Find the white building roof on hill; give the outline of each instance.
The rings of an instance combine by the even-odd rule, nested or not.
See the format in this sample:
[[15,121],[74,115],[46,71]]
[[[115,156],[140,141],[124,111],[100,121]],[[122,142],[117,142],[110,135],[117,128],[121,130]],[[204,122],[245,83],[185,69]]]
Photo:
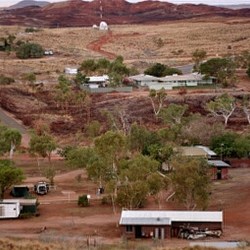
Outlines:
[[100,21],[99,29],[102,30],[108,30],[108,24],[106,22],[102,21],[101,23]]
[[203,75],[202,75],[198,73],[190,73],[192,74],[179,75],[175,74],[177,75],[166,76],[161,78],[160,77],[161,81],[201,81],[203,79]]
[[101,76],[92,76],[88,77],[89,79],[88,83],[89,81],[89,83],[96,82],[105,82],[109,80],[109,79],[108,75],[105,75]]

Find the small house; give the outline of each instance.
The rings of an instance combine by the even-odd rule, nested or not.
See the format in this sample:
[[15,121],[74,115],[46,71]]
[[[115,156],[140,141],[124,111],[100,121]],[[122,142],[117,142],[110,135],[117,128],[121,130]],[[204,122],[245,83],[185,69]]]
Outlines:
[[13,200],[9,199],[10,200],[4,200],[0,201],[0,219],[18,218],[20,214],[21,209],[20,204],[21,203],[17,200]]
[[218,230],[222,231],[223,223],[223,211],[143,211],[123,210],[120,218],[119,225],[121,226],[123,234],[124,235],[129,238],[145,238],[168,239],[174,237],[178,237],[182,229],[189,227],[197,228],[200,230]]
[[208,164],[211,166],[212,170],[212,179],[215,180],[223,180],[228,179],[229,175],[228,174],[228,170],[231,166],[227,163],[221,160],[208,160]]
[[85,85],[87,85],[91,88],[106,87],[108,85],[109,77],[108,75],[105,75],[101,76],[93,76],[87,77],[88,79],[88,83]]
[[131,80],[139,86],[146,86],[150,89],[159,90],[161,89],[170,90],[177,87],[192,87],[200,85],[209,85],[213,84],[213,78],[204,78],[204,75],[202,75],[198,73],[190,73],[192,74],[178,75],[176,74],[168,76],[162,77],[156,77],[148,75],[144,75],[142,74],[134,76],[129,77],[130,81]]
[[140,75],[130,76],[128,79],[132,81],[136,85],[142,87],[147,87],[151,85],[155,84],[159,82],[159,78],[154,76],[142,74],[138,74]]

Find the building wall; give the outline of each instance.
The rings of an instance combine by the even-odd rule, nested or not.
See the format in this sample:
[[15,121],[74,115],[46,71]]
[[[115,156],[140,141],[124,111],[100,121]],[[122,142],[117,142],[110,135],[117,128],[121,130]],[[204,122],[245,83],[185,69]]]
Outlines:
[[[155,232],[156,234],[156,229],[157,227],[159,232],[160,230],[158,237],[162,239],[162,238],[167,239],[167,238],[171,238],[171,230],[170,226],[166,225],[160,225],[156,226],[141,226],[141,238],[154,238],[156,237]],[[135,239],[136,237],[136,226],[132,226],[132,231],[127,233],[126,226],[122,226],[122,234],[128,238],[129,239]],[[164,229],[164,237],[161,236],[162,228]]]
[[213,167],[211,171],[212,173],[212,178],[213,180],[217,180],[221,178],[219,178],[220,175],[222,180],[228,179],[229,175],[228,172],[228,168],[219,168]]

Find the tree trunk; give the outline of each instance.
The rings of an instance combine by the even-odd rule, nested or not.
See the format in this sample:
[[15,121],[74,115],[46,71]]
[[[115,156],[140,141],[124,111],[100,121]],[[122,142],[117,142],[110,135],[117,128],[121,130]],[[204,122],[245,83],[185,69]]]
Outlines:
[[9,155],[9,159],[12,160],[13,158],[13,156],[15,148],[15,143],[14,145],[11,141],[11,146]]

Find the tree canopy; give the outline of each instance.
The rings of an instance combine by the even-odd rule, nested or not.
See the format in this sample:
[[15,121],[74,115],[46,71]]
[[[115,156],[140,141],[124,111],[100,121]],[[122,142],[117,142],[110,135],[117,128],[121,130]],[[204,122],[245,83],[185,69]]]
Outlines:
[[32,43],[27,42],[27,43],[22,44],[17,48],[16,52],[16,56],[21,59],[35,58],[39,58],[43,57],[44,51],[44,50],[40,44]]
[[216,77],[217,83],[219,83],[226,87],[235,83],[236,77],[235,78],[236,65],[234,61],[230,58],[212,58],[205,62],[200,65],[200,71],[201,73],[206,75],[207,76],[211,76]]
[[200,209],[204,209],[208,206],[210,187],[210,178],[208,168],[209,168],[208,164],[204,159],[191,157],[179,156],[172,160],[171,165],[174,170],[171,174],[171,182],[175,195],[174,197],[189,210]]
[[179,69],[175,68],[172,68],[160,63],[156,63],[144,71],[145,74],[151,75],[157,77],[163,77],[167,75],[171,75],[176,74],[181,75],[182,73]]
[[19,184],[24,178],[23,171],[20,169],[15,167],[11,161],[5,160],[0,160],[0,198],[3,199],[4,197],[5,191],[13,185],[15,184]]

